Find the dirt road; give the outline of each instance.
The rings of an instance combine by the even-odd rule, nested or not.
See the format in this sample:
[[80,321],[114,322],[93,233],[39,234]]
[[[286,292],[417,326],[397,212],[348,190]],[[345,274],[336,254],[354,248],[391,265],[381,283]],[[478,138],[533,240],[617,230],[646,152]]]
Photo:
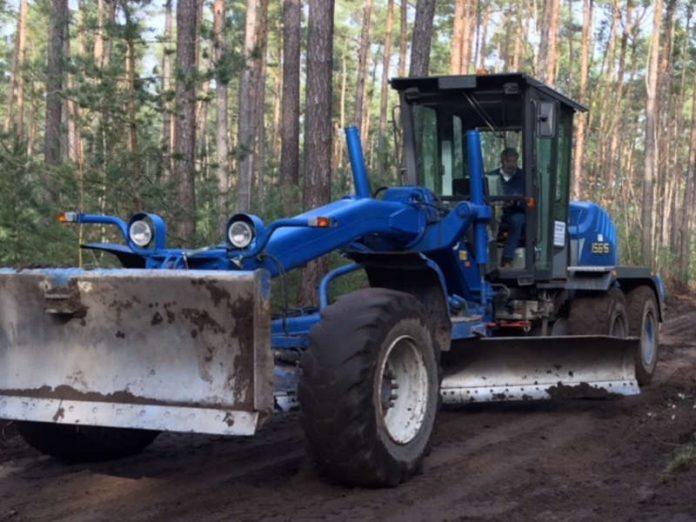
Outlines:
[[140,456],[110,463],[66,466],[38,454],[7,430],[0,444],[0,521],[107,520],[391,520],[647,520],[696,521],[696,458],[682,472],[665,472],[680,448],[696,443],[696,296],[673,298],[667,322],[663,325],[661,358],[655,381],[641,396],[619,400],[486,405],[442,411],[431,455],[426,460],[424,474],[397,488],[388,490],[351,490],[325,484],[318,479],[305,457],[303,436],[293,414],[273,418],[256,438],[242,439],[164,434]]

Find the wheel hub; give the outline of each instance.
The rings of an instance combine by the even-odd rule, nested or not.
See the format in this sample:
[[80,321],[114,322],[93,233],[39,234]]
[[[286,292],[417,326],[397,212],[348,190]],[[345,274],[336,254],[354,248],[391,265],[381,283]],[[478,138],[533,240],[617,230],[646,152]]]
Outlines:
[[416,437],[422,427],[426,412],[429,392],[427,374],[425,363],[414,339],[409,336],[400,336],[392,342],[387,351],[380,369],[377,388],[380,394],[379,400],[381,416],[389,436],[397,444],[407,444]]

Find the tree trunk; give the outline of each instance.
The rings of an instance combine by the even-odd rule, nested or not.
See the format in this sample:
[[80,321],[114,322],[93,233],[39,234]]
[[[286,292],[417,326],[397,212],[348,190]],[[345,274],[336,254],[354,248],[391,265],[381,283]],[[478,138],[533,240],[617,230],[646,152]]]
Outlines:
[[376,71],[379,64],[376,55],[373,60],[370,76],[369,87],[366,92],[366,101],[363,108],[362,115],[362,123],[361,127],[362,141],[364,143],[367,150],[367,162],[368,168],[372,169],[374,165],[373,146],[375,141],[370,139],[371,123],[369,108],[372,106],[372,101],[375,94],[375,86],[377,83]]
[[20,18],[18,24],[18,28],[19,32],[18,37],[18,70],[19,74],[17,78],[17,116],[16,118],[17,132],[20,138],[24,137],[25,87],[24,68],[26,60],[26,27],[28,15],[28,0],[20,0]]
[[[305,141],[306,168],[304,194],[304,209],[308,210],[330,202],[331,192],[331,143],[332,135],[331,114],[332,92],[334,0],[309,0],[309,18],[307,56],[307,79]],[[316,304],[318,300],[318,290],[321,279],[328,269],[328,261],[325,257],[309,264],[304,272],[301,288],[300,299],[303,304]]]
[[[341,85],[339,99],[339,123],[338,134],[340,134],[346,126],[346,105],[347,83],[347,51],[344,51],[341,61]],[[345,142],[340,135],[337,136],[338,158],[336,164],[339,172],[343,170],[343,157],[345,145]]]
[[74,152],[76,149],[75,143],[76,139],[75,124],[73,116],[73,112],[74,104],[70,96],[70,91],[74,88],[73,75],[70,69],[69,65],[72,61],[71,52],[71,42],[69,33],[70,27],[70,22],[68,17],[68,22],[64,27],[63,43],[64,47],[63,51],[64,71],[64,92],[62,96],[63,105],[62,114],[62,127],[66,132],[64,146],[61,151],[62,155],[62,160],[72,162],[76,159]]
[[653,252],[653,229],[654,181],[659,159],[657,123],[657,82],[661,27],[662,27],[663,4],[662,0],[656,0],[654,10],[653,30],[650,47],[647,83],[646,117],[645,158],[645,168],[644,172],[641,219],[642,223],[642,248],[643,264],[652,265],[654,261]]
[[481,18],[480,29],[481,29],[480,40],[477,46],[478,52],[478,68],[485,69],[485,62],[487,54],[487,48],[486,43],[488,39],[487,34],[489,24],[489,20],[492,12],[484,6],[481,14]]
[[239,94],[239,115],[238,142],[240,162],[237,184],[237,212],[249,212],[251,204],[251,194],[255,140],[255,125],[253,97],[253,74],[256,50],[256,34],[259,0],[247,0],[246,20],[245,25],[244,56],[245,63],[241,78]]
[[429,71],[431,44],[435,6],[435,0],[418,0],[416,7],[416,13],[411,50],[411,63],[409,76],[414,77],[418,77],[427,76]]
[[[696,90],[692,88],[691,135],[689,153],[687,160],[687,177],[683,197],[683,203],[681,211],[680,227],[678,232],[680,236],[680,243],[678,269],[678,276],[680,281],[685,285],[689,283],[689,267],[691,247],[692,226],[696,213],[694,209],[696,205]],[[693,76],[694,81],[691,85],[696,85],[696,72]]]
[[[196,124],[196,148],[197,146],[196,161],[197,169],[201,177],[205,179],[209,176],[207,175],[208,163],[208,152],[209,148],[208,141],[208,115],[209,113],[211,82],[206,79],[200,83],[200,90],[197,95]],[[212,59],[208,59],[208,68],[212,67]]]
[[[535,68],[530,66],[530,57],[528,54],[527,42],[529,41],[530,29],[532,22],[536,23],[536,18],[534,6],[534,0],[522,0],[525,4],[525,16],[522,16],[523,20],[523,27],[522,31],[523,35],[523,43],[522,41],[523,49],[520,58],[519,71],[530,71],[530,69],[535,70]],[[535,65],[535,56],[532,50],[531,63]]]
[[460,62],[459,66],[460,74],[469,74],[470,71],[472,50],[472,38],[476,33],[473,26],[476,24],[477,14],[477,2],[470,0],[465,0],[464,15],[461,46],[462,44]]
[[632,28],[632,0],[627,0],[627,4],[625,9],[626,21],[622,23],[623,29],[619,45],[619,51],[618,66],[612,66],[616,71],[616,77],[611,89],[612,106],[619,110],[611,111],[606,132],[609,138],[604,161],[607,180],[606,192],[609,201],[614,201],[619,185],[620,159],[618,148],[621,133],[620,122],[622,112],[621,108],[624,103],[625,70],[628,39],[629,34]]
[[[511,47],[512,43],[510,38],[515,39],[515,30],[511,31],[505,30],[503,37],[502,48],[500,52],[502,59],[504,63],[503,67],[503,71],[509,71],[513,60],[513,54],[511,51]],[[503,28],[514,27],[513,16],[512,9],[509,7],[504,8],[502,13],[503,19]]]
[[55,192],[55,187],[51,175],[51,169],[60,165],[65,142],[62,129],[63,107],[62,91],[65,73],[64,68],[64,60],[65,38],[69,17],[68,0],[53,0],[50,33],[49,38],[46,89],[46,114],[44,155],[47,168],[44,172],[44,182],[45,200],[55,202],[58,196]]
[[226,36],[226,15],[227,11],[226,0],[216,0],[213,7],[214,13],[214,49],[216,92],[216,109],[217,114],[216,127],[216,143],[217,165],[216,173],[218,190],[217,210],[218,216],[218,225],[221,230],[228,217],[229,164],[228,96],[230,75],[231,75]]
[[[272,138],[270,139],[272,159],[275,164],[281,157],[281,148],[282,144],[281,125],[282,98],[283,86],[283,76],[281,67],[273,67],[270,72],[273,77],[273,85],[272,89],[273,99]],[[278,64],[282,63],[282,39],[279,38],[277,42],[278,46],[276,50],[278,54],[272,58]]]
[[[20,5],[16,27],[15,44],[12,57],[11,81],[7,93],[7,100],[4,127],[5,132],[8,132],[12,125],[16,126],[17,134],[20,138],[23,137],[23,113],[24,97],[23,88],[24,82],[23,75],[26,41],[26,22],[28,11],[28,0],[20,0]],[[16,115],[13,110],[15,98],[17,99],[17,110]]]
[[387,160],[388,153],[387,148],[387,122],[388,118],[389,72],[391,63],[393,28],[394,0],[388,0],[385,42],[382,66],[382,73],[380,99],[379,139],[377,172],[385,175],[385,167]]
[[299,146],[300,84],[301,32],[302,5],[301,0],[284,0],[283,9],[284,26],[283,31],[283,75],[282,132],[281,166],[280,171],[282,192],[289,197],[283,199],[286,214],[290,214],[295,207],[299,177]]
[[[95,60],[101,69],[102,68],[108,67],[111,61],[112,53],[112,47],[111,30],[115,23],[116,6],[117,0],[102,0],[106,5],[102,4],[102,8],[105,12],[106,20],[101,28],[101,47],[99,56],[99,60]],[[96,52],[96,43],[95,45],[95,54]]]
[[[358,61],[357,79],[356,88],[356,99],[353,117],[353,124],[357,126],[360,133],[362,136],[364,107],[366,92],[366,83],[368,72],[368,55],[370,44],[372,0],[365,0],[364,5]],[[363,135],[363,146],[365,146],[366,141]]]
[[402,0],[400,6],[400,25],[399,50],[398,77],[405,77],[407,72],[407,67],[406,60],[407,62],[408,40],[408,0]]
[[247,0],[244,50],[245,66],[242,74],[239,93],[239,109],[238,146],[240,159],[239,166],[239,174],[237,186],[237,212],[249,212],[251,205],[251,191],[253,184],[254,163],[258,134],[258,118],[256,112],[256,97],[262,87],[260,83],[262,64],[262,57],[266,49],[261,49],[259,43],[260,31],[266,29],[260,27],[259,19],[264,18],[261,11],[268,8],[268,0]]
[[[674,172],[680,173],[685,172],[688,180],[689,154],[684,159],[681,153],[683,146],[688,150],[691,142],[687,133],[687,124],[683,110],[677,110],[672,125],[672,138],[676,145],[673,148],[673,158]],[[684,184],[678,183],[678,187],[675,193],[674,204],[675,208],[672,214],[671,233],[671,243],[670,247],[672,252],[680,252],[682,236],[680,233],[681,227],[683,196],[686,192],[686,178]],[[687,83],[690,58],[688,50],[689,44],[688,39],[684,38],[679,51],[680,62],[679,66],[681,70],[678,95],[674,107],[685,107],[687,96]],[[688,35],[691,29],[692,10],[687,10],[687,15],[684,25]],[[681,203],[679,200],[680,194],[682,198]],[[677,177],[681,182],[681,176]]]
[[558,38],[558,34],[560,15],[560,0],[545,0],[544,5],[544,11],[539,50],[539,64],[538,75],[540,80],[550,85],[555,85],[555,77],[557,54]]
[[30,107],[28,121],[27,152],[27,157],[32,157],[34,154],[34,150],[36,145],[38,130],[38,123],[39,113],[37,96],[35,95],[36,89],[34,81],[29,81],[29,93]]
[[465,18],[465,11],[467,8],[468,0],[456,0],[453,23],[453,35],[451,45],[450,73],[454,75],[462,74],[462,49]]
[[97,5],[97,27],[94,36],[94,48],[93,55],[94,53],[95,64],[99,67],[103,66],[102,62],[104,53],[104,34],[105,30],[104,25],[104,14],[105,8],[104,4],[105,0],[98,0]]
[[[589,71],[589,66],[591,58],[591,30],[592,22],[593,0],[583,0],[583,23],[581,52],[580,75],[579,102],[586,104],[587,102]],[[586,172],[583,161],[585,150],[586,129],[588,117],[587,113],[580,113],[576,115],[576,135],[574,155],[573,182],[573,197],[579,200],[582,196],[582,188],[585,182],[586,176]]]
[[130,14],[127,7],[124,7],[126,22],[126,67],[128,99],[127,104],[128,132],[128,151],[132,157],[134,171],[130,173],[135,181],[140,177],[138,157],[139,155],[139,149],[137,131],[137,109],[136,92],[137,90],[135,38],[138,30],[131,20]]
[[667,247],[669,243],[669,223],[671,215],[670,197],[678,177],[674,175],[674,166],[671,162],[674,142],[671,138],[669,130],[676,117],[674,113],[671,93],[673,89],[673,81],[674,71],[672,61],[674,38],[674,17],[676,6],[676,0],[667,0],[664,23],[665,27],[664,39],[661,44],[662,50],[659,61],[658,74],[657,103],[659,107],[657,125],[659,130],[658,145],[660,152],[660,162],[656,164],[657,168],[655,182],[660,199],[657,206],[663,210],[653,215],[660,218],[655,225],[659,228],[657,236],[662,247]]
[[195,173],[196,129],[196,89],[197,63],[196,54],[198,35],[197,30],[199,9],[197,0],[179,0],[177,4],[177,50],[176,55],[177,75],[175,107],[175,131],[172,181],[176,192],[177,218],[174,227],[174,235],[179,241],[188,246],[194,241],[196,228]]
[[258,195],[259,202],[263,203],[265,196],[266,184],[264,179],[266,154],[265,150],[266,142],[265,133],[266,135],[265,114],[267,62],[268,24],[268,0],[263,0],[258,24],[257,45],[260,55],[257,65],[256,82],[257,86],[254,91],[254,116],[256,129],[254,170],[251,178],[256,188],[254,193]]
[[162,77],[161,83],[162,101],[162,136],[161,143],[163,154],[163,174],[165,179],[169,179],[171,175],[172,162],[171,155],[174,145],[173,141],[172,122],[172,105],[170,99],[172,87],[171,85],[172,55],[174,51],[172,47],[173,21],[172,4],[172,0],[166,0],[165,5],[165,22],[163,38]]
[[[522,54],[526,43],[525,32],[524,34],[525,27],[523,22],[524,16],[520,15],[515,17],[515,35],[513,57],[511,67],[511,71],[518,72],[522,70],[521,63],[522,65]],[[526,0],[518,0],[516,4],[516,9],[518,13],[524,13]]]

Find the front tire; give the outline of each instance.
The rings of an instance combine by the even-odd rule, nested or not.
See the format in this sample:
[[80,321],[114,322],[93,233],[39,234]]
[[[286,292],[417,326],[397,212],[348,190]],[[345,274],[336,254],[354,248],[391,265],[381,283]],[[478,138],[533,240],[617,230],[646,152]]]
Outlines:
[[440,377],[438,355],[425,319],[425,312],[419,301],[409,294],[382,288],[369,288],[348,294],[323,311],[321,322],[310,331],[310,346],[301,359],[303,373],[298,392],[301,409],[301,421],[309,443],[309,451],[320,472],[332,480],[346,485],[375,487],[394,486],[409,479],[421,469],[423,459],[428,450],[440,401],[439,390]]
[[158,431],[137,429],[115,428],[36,422],[17,422],[17,430],[24,440],[31,446],[42,453],[67,462],[90,462],[115,459],[133,455],[139,453],[157,437]]
[[642,386],[648,385],[652,379],[657,364],[659,344],[658,311],[657,302],[654,291],[649,286],[639,286],[628,293],[626,297],[630,331],[631,336],[640,337],[640,348],[635,355],[635,366],[638,383]]

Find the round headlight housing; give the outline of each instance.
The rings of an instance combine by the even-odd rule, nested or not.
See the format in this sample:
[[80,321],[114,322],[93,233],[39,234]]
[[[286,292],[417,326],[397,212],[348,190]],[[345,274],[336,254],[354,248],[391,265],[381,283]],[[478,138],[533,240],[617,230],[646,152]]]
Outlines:
[[144,220],[135,220],[130,225],[128,231],[130,241],[137,246],[143,248],[147,247],[151,243],[153,236],[153,230],[150,224]]
[[253,225],[247,221],[237,220],[230,223],[227,230],[227,237],[231,245],[239,249],[247,248],[251,243],[255,236],[255,231]]

